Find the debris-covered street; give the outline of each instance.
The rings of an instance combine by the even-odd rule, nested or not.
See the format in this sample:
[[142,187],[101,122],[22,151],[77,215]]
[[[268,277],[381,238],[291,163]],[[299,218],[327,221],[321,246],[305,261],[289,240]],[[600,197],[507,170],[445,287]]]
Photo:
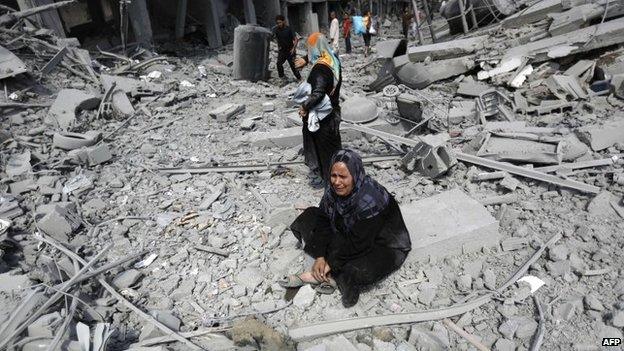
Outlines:
[[[624,0],[415,1],[99,0],[5,0],[0,7],[0,350],[306,350],[310,351],[389,350],[622,350],[624,313]],[[360,154],[367,175],[383,186],[399,206],[412,247],[399,269],[364,290],[351,308],[346,306],[341,282],[327,293],[299,278],[316,264],[296,237],[293,221],[336,189],[332,164],[330,181],[323,178],[320,150],[317,175],[309,161],[305,133],[311,133],[311,113],[297,97],[313,68],[329,56],[312,57],[311,38],[318,30],[331,46],[341,68],[324,100],[340,122],[341,146]],[[307,67],[296,71],[299,61],[287,57],[279,78],[277,64],[281,54],[280,17],[298,37],[292,56],[306,59]],[[344,27],[352,21],[354,27],[346,29],[354,50],[347,54]],[[286,287],[281,280],[295,275],[302,286]],[[370,52],[366,52],[365,36],[373,37]],[[367,35],[357,34],[362,22]]]

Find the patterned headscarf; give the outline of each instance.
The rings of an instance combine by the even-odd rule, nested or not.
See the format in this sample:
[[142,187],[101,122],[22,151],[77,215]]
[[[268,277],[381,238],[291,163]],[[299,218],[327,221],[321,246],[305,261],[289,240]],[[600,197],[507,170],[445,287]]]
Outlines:
[[340,76],[340,61],[329,45],[324,35],[319,32],[315,32],[309,36],[307,40],[308,58],[313,65],[317,64],[322,64],[328,67],[332,70],[334,78],[334,87],[337,83]]
[[331,184],[327,185],[324,195],[319,206],[322,211],[327,214],[331,221],[335,230],[336,228],[335,221],[338,214],[343,217],[345,227],[350,231],[356,221],[373,217],[382,212],[388,205],[390,196],[387,190],[380,184],[365,173],[363,163],[360,157],[356,152],[347,149],[343,149],[336,152],[333,156],[331,162],[332,167],[335,163],[343,162],[347,167],[353,179],[354,187],[350,195],[344,197],[336,194]]

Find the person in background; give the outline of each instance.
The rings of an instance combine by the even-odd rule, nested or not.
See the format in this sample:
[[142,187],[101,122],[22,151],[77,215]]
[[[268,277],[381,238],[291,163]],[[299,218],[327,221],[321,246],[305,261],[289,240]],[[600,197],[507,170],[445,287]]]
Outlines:
[[410,26],[413,16],[410,12],[408,7],[405,7],[401,18],[402,22],[402,26],[403,34],[405,38],[409,38],[408,37]]
[[276,63],[279,77],[283,79],[285,78],[283,64],[287,61],[290,66],[293,73],[297,80],[301,80],[301,76],[299,72],[295,67],[296,49],[298,43],[298,39],[294,31],[286,24],[285,17],[282,15],[276,15],[276,26],[272,29],[273,36],[276,40],[278,45],[278,58]]
[[339,22],[336,15],[335,11],[330,12],[331,21],[329,35],[330,36],[331,46],[334,51],[335,54],[338,54],[339,46]]
[[290,227],[296,238],[304,243],[304,251],[316,260],[310,270],[299,274],[285,277],[278,283],[285,287],[298,287],[307,284],[316,285],[316,292],[330,294],[337,287],[342,294],[342,303],[346,308],[356,304],[362,291],[383,279],[396,270],[402,265],[411,249],[411,240],[398,204],[386,188],[366,174],[361,157],[353,150],[339,150],[331,159],[331,183],[326,186],[324,194],[318,207],[309,207],[297,217]]
[[[325,36],[317,32],[310,35],[307,40],[308,55],[306,59],[302,58],[297,59],[297,68],[301,68],[309,62],[313,65],[306,81],[311,85],[311,93],[307,100],[300,107],[299,114],[303,121],[303,143],[305,162],[310,168],[317,167],[317,172],[323,183],[327,183],[329,179],[331,156],[342,147],[339,127],[341,119],[340,110],[340,90],[342,82],[341,65],[338,57],[331,49]],[[308,129],[308,114],[311,109],[321,103],[326,94],[329,98],[332,106],[332,112],[322,119],[318,130],[313,132]],[[312,185],[322,185],[313,183]]]
[[345,39],[346,54],[350,54],[351,52],[351,32],[352,24],[350,16],[346,12],[343,16],[343,25],[342,23],[343,36]]
[[364,45],[365,45],[364,49],[364,53],[365,57],[367,57],[369,53],[370,49],[370,45],[371,39],[372,36],[370,32],[372,25],[372,18],[371,11],[367,10],[363,18],[364,26],[366,27],[366,31],[363,35]]

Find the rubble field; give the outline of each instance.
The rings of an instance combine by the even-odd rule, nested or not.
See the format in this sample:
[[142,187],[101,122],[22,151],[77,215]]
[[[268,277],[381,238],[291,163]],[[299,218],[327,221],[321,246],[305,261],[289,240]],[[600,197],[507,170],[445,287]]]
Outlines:
[[[29,26],[0,6],[0,122],[0,350],[399,350],[600,350],[606,341],[624,338],[624,159],[624,3],[598,1],[570,7],[544,0],[498,22],[423,46],[400,38],[400,20],[385,21],[374,41],[373,54],[365,59],[361,36],[353,36],[354,53],[340,55],[343,70],[342,145],[363,154],[367,172],[396,196],[412,238],[413,249],[403,267],[362,295],[354,308],[343,308],[339,292],[321,296],[311,286],[286,290],[276,283],[282,276],[300,272],[312,265],[288,227],[302,209],[318,204],[324,189],[310,185],[311,174],[302,157],[301,122],[291,97],[298,85],[286,66],[287,81],[275,77],[255,82],[232,79],[233,45],[214,51],[195,41],[162,44],[151,50],[86,50],[73,38],[58,38],[45,29]],[[275,76],[276,43],[271,43],[269,71]],[[431,28],[442,28],[446,21],[436,14]],[[298,55],[306,54],[302,39]]]

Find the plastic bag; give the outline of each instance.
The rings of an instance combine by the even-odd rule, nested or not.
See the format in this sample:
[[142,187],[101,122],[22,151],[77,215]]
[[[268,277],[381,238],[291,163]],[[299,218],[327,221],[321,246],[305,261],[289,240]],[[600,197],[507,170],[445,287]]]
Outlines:
[[352,19],[354,33],[357,35],[361,35],[366,33],[366,28],[363,21],[363,17],[361,16],[353,16]]

